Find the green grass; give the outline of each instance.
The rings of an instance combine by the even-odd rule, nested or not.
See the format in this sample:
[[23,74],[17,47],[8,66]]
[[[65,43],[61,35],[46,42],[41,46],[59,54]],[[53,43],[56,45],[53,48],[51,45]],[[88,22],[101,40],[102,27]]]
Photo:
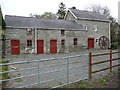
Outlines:
[[82,81],[80,81],[80,84],[86,84],[88,82]]
[[80,85],[80,88],[88,88],[86,86],[82,85]]
[[102,79],[98,81],[96,82],[98,83],[105,83],[107,82],[103,79]]
[[[7,74],[9,73],[2,73],[4,74],[0,74],[0,80],[9,79],[11,77]],[[8,66],[6,64],[5,66],[1,66],[0,68],[0,72],[8,71]],[[4,62],[0,61],[0,65],[1,64]]]
[[16,82],[22,82],[22,79],[15,79]]

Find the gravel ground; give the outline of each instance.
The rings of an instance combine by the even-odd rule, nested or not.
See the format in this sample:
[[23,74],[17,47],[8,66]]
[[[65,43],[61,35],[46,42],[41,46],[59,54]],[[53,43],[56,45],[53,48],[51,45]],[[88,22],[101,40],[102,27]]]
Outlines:
[[83,80],[79,82],[72,84],[71,84],[67,86],[62,87],[64,88],[115,88],[113,89],[117,90],[115,89],[120,90],[120,76],[119,78],[120,72],[120,68],[118,69],[119,68],[115,68],[111,73],[107,73],[106,75],[99,74],[98,76],[100,77],[95,78],[97,77],[93,77],[92,79]]
[[[56,58],[70,56],[78,55],[89,54],[89,52],[92,52],[93,54],[97,53],[101,53],[108,52],[108,50],[82,50],[79,52],[64,53],[58,54],[47,54],[37,55],[29,54],[13,55],[7,55],[6,58],[7,59],[12,63],[12,62],[27,61],[36,60],[52,58]],[[69,62],[81,60],[82,62],[78,63],[75,63],[69,64],[69,67],[73,67],[82,65],[87,64],[87,67],[79,67],[74,69],[70,69],[69,72],[71,74],[79,73],[80,72],[87,71],[87,74],[78,75],[70,77],[69,80],[69,81],[73,81],[87,77],[88,77],[88,63],[88,57],[82,57],[80,58],[70,59]],[[63,69],[67,67],[67,65],[59,65],[57,66],[56,66],[40,69],[40,73],[45,73],[47,74],[41,75],[40,74],[40,78],[39,76],[41,82],[44,81],[55,78],[62,76],[64,76],[68,73],[67,72],[66,70],[61,72],[61,71],[53,73],[46,73],[47,72],[57,70]],[[34,77],[19,79],[18,79],[8,82],[7,87],[10,87],[15,88],[21,86],[23,86],[27,84],[37,83],[38,81],[38,76],[34,76]],[[19,71],[14,73],[10,73],[11,78],[27,75],[36,74],[38,73],[38,70],[36,69],[30,70],[32,69],[25,71]],[[12,65],[8,68],[11,70],[14,70],[26,68],[30,68],[33,67],[33,68],[38,66],[38,63],[28,63],[26,64]],[[45,83],[42,85],[39,86],[41,87],[46,87],[44,88],[54,87],[50,85],[53,84],[54,86],[63,84],[67,82],[66,76],[65,78],[60,79],[49,83]],[[55,61],[51,61],[39,63],[40,68],[42,66],[43,66],[55,64],[59,64],[66,63],[67,60],[57,60]],[[101,68],[101,67],[103,68],[110,65],[107,63],[105,64],[98,65],[94,67],[93,66],[93,70],[96,70]],[[100,60],[105,60],[109,59],[109,56],[104,56],[106,57],[101,57],[93,58],[93,62]],[[113,55],[113,59],[115,57],[118,57],[118,55]],[[36,87],[38,86],[33,85],[35,86],[29,87],[31,88]],[[106,71],[105,71],[101,73],[104,74],[106,74]],[[83,60],[86,60],[87,60],[87,62],[84,62]],[[117,62],[112,63],[115,64],[119,62]],[[99,76],[95,74],[98,78]]]

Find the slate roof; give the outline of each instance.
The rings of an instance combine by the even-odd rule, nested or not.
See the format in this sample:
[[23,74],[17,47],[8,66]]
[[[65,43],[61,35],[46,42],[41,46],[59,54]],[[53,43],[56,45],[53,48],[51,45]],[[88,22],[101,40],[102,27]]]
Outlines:
[[106,16],[102,15],[99,13],[90,11],[86,11],[75,9],[70,8],[69,10],[73,15],[76,19],[90,20],[97,21],[101,21],[110,22],[110,20],[108,20]]
[[52,19],[42,19],[30,17],[28,17],[14,16],[6,15],[5,17],[6,25],[7,27],[20,28],[35,28],[50,29],[55,29],[70,30],[83,30],[83,29],[82,25],[78,25],[76,22],[68,20],[64,20]]

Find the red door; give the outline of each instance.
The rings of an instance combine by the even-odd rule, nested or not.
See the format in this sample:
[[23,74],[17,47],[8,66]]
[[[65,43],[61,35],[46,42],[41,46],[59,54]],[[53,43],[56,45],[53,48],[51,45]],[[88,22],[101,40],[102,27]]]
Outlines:
[[94,48],[94,38],[88,38],[88,48]]
[[57,53],[57,40],[50,40],[50,53],[51,53],[54,54],[52,53]]
[[20,41],[18,40],[11,40],[11,54],[20,54]]
[[37,54],[43,54],[44,52],[44,40],[37,40]]

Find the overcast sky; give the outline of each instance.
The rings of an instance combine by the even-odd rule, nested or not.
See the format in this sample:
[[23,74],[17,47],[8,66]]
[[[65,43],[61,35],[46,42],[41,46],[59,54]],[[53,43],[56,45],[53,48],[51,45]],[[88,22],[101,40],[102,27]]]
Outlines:
[[118,3],[120,0],[0,0],[1,7],[2,9],[3,15],[10,15],[25,16],[29,16],[30,13],[37,14],[43,14],[45,12],[49,12],[56,13],[58,9],[58,4],[59,6],[60,2],[63,2],[65,4],[66,8],[69,8],[74,6],[78,9],[83,10],[87,8],[88,7],[90,7],[90,5],[95,4],[100,4],[102,6],[107,6],[111,11],[111,15],[117,19],[118,17]]

